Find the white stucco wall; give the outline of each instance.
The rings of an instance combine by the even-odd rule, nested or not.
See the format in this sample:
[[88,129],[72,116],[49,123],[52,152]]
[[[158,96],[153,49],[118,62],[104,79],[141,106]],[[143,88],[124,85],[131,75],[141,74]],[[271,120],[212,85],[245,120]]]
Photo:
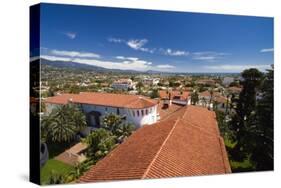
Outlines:
[[[140,127],[143,125],[148,124],[152,124],[156,122],[157,120],[157,105],[154,106],[149,108],[139,109],[135,109],[119,108],[119,115],[123,116],[124,114],[126,117],[126,121],[132,123],[138,127]],[[82,104],[82,108],[85,113],[88,113],[92,111],[97,111],[101,113],[101,116],[111,113],[117,114],[117,107],[98,106],[96,105]],[[146,114],[146,110],[148,110],[148,114]],[[139,117],[137,112],[137,111],[139,111]],[[143,116],[142,113],[142,109],[143,111]],[[134,114],[133,112],[134,110]]]
[[[149,125],[154,123],[157,122],[157,105],[154,106],[149,108],[139,109],[127,109],[127,118],[128,122],[132,122],[134,124],[138,127],[140,127],[144,125]],[[145,112],[147,111],[148,113]],[[143,114],[142,112],[143,110]]]
[[[157,122],[157,105],[155,105],[155,106],[147,108],[141,109],[137,109],[119,108],[119,115],[122,116],[126,116],[126,121],[132,123],[138,128],[144,125],[149,124],[147,125]],[[101,106],[97,105],[85,104],[80,104],[83,112],[86,114],[93,111],[96,111],[101,113],[101,117],[110,113],[118,114],[117,113],[117,107]],[[46,111],[48,115],[54,108],[61,105],[55,104],[51,104],[47,103],[46,106]],[[147,111],[149,113],[146,113],[146,109]]]

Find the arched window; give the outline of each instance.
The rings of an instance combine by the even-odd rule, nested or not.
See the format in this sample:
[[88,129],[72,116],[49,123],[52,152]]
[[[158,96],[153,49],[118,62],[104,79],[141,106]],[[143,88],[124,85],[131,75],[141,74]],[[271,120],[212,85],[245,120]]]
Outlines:
[[137,110],[137,116],[141,115],[139,114],[139,110]]
[[144,110],[146,111],[146,115],[148,115],[148,109]]
[[141,110],[141,113],[143,117],[144,115],[144,110]]

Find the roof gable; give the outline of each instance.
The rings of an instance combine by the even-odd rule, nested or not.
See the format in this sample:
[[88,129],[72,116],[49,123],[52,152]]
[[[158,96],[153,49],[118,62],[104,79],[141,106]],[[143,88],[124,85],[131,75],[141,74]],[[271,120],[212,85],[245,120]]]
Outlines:
[[[213,112],[207,110],[200,107],[189,106],[182,108],[163,120],[155,124],[142,127],[134,133],[123,143],[113,150],[110,154],[100,161],[81,177],[79,181],[84,182],[111,180],[140,179],[147,178],[153,178],[170,177],[227,173],[231,172],[223,141],[220,137],[216,122]],[[201,117],[199,122],[192,118],[197,113],[197,117]]]

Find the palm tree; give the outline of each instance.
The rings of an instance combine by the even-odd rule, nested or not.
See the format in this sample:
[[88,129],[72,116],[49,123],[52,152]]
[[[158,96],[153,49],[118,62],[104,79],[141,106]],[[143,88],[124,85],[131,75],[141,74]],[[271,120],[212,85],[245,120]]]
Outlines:
[[227,99],[226,104],[225,113],[227,116],[228,112],[229,104],[229,99],[230,95],[227,95]]
[[111,113],[107,115],[102,118],[102,122],[101,124],[103,128],[110,131],[114,134],[118,127],[122,122],[122,120],[121,116],[117,115],[113,113]]
[[91,158],[92,160],[96,161],[102,158],[115,147],[116,143],[116,137],[109,131],[103,128],[99,128],[90,133],[90,134],[82,141],[88,145],[87,152],[86,150],[87,157]]
[[74,138],[77,133],[83,129],[86,125],[86,120],[85,116],[76,106],[72,105],[64,105],[56,108],[52,110],[52,112],[47,116],[42,119],[41,126],[41,136],[46,140],[50,139],[53,142],[69,142]]
[[199,100],[197,91],[196,91],[192,93],[191,96],[191,104],[195,105]]
[[207,101],[205,97],[203,97],[202,100],[203,106],[206,107],[207,103]]
[[118,126],[115,134],[116,134],[118,142],[121,143],[128,137],[130,136],[135,128],[136,127],[132,124],[128,123],[124,124],[122,124]]

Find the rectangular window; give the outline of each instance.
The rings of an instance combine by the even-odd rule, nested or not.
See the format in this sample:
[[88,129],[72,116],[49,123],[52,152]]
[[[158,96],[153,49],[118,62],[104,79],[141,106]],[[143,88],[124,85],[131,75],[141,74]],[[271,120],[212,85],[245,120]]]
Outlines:
[[107,108],[107,107],[105,107],[105,111],[109,110]]
[[146,109],[146,115],[148,115],[148,109]]
[[135,111],[133,109],[132,114],[134,118],[135,116]]
[[137,116],[141,115],[139,114],[139,110],[137,110]]
[[117,115],[121,114],[120,113],[120,111],[118,107],[117,109]]
[[144,115],[144,110],[141,110],[141,113],[143,117]]

